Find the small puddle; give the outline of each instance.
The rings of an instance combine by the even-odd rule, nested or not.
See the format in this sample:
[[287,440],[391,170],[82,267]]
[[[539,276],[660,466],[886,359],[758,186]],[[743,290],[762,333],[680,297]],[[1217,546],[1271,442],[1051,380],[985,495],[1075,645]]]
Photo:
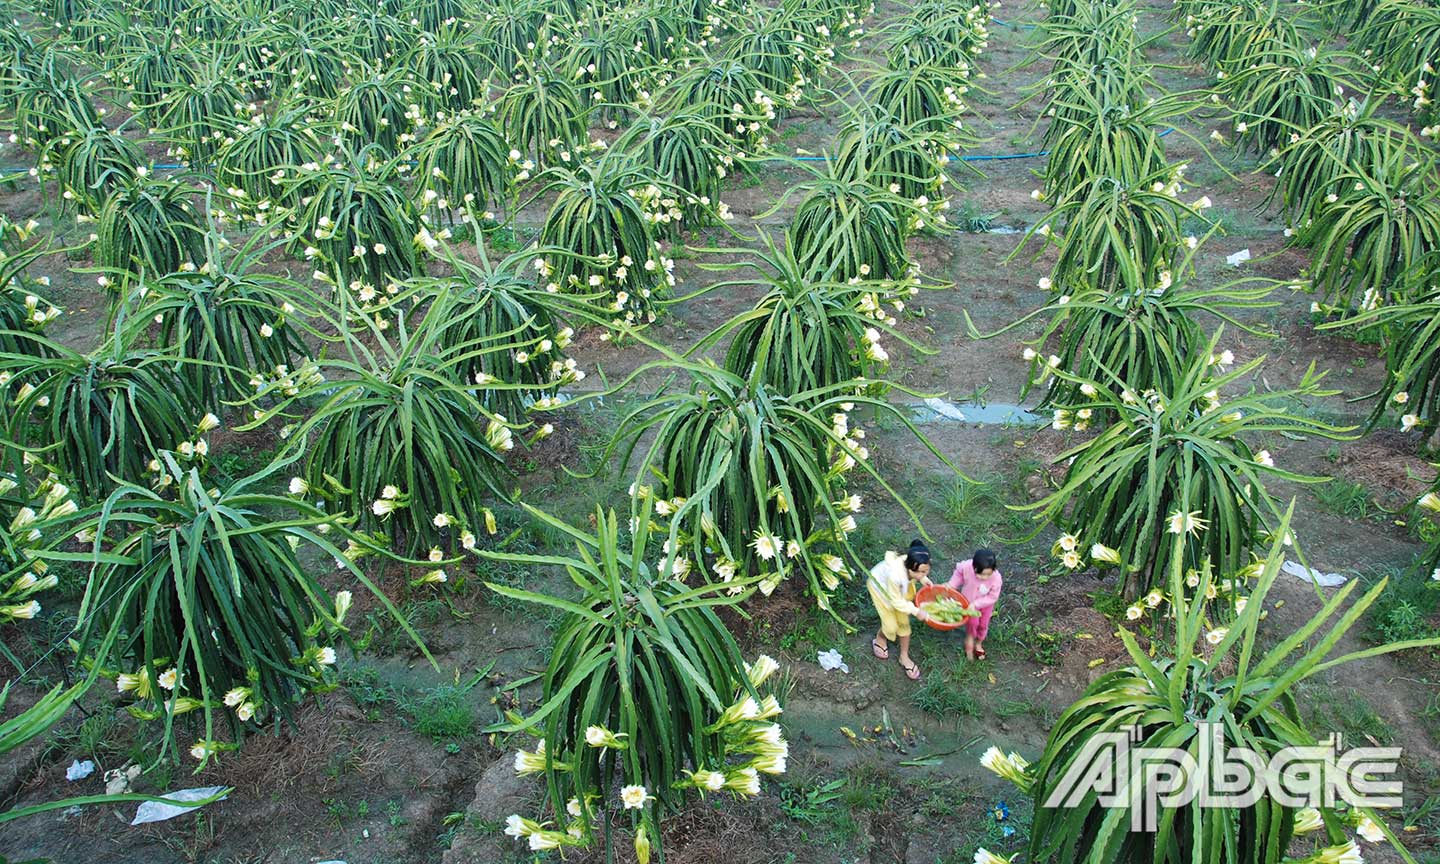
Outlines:
[[948,400],[933,397],[910,406],[912,418],[917,423],[936,423],[951,422],[984,425],[1024,426],[1048,424],[1050,419],[1032,412],[1022,406],[997,402],[988,402],[982,405],[970,404],[961,405]]

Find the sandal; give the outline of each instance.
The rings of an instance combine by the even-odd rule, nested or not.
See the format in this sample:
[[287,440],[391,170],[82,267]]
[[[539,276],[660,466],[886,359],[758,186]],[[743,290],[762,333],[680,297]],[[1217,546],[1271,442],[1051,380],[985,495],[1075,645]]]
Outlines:
[[921,676],[918,666],[912,662],[911,664],[907,666],[903,663],[901,665],[904,670],[907,677],[913,681],[919,681]]
[[984,660],[986,656],[986,652],[983,647],[977,646],[975,650],[976,660]]
[[884,646],[881,646],[878,640],[872,640],[872,651],[876,657],[882,660],[888,659],[888,648]]

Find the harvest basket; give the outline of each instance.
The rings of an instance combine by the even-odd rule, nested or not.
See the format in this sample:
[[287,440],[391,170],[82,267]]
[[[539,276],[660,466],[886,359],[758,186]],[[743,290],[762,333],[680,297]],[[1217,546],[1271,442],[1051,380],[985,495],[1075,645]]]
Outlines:
[[[948,597],[956,601],[965,608],[969,608],[969,602],[960,592],[946,585],[938,584],[933,584],[920,588],[915,597],[914,604],[918,607],[942,597]],[[948,631],[960,628],[966,623],[964,620],[948,623],[927,620],[923,622],[934,629]]]

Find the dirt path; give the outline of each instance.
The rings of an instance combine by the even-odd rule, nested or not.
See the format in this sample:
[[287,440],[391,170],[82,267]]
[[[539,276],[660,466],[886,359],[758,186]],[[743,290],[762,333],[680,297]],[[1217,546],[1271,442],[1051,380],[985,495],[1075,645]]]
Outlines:
[[[1026,541],[1029,523],[1002,505],[1028,503],[1045,489],[1047,460],[1062,449],[1058,433],[945,422],[922,427],[942,454],[988,491],[976,499],[898,424],[874,423],[870,442],[877,465],[918,511],[947,566],[985,538],[1001,546],[1007,589],[986,663],[966,663],[954,635],[918,629],[913,653],[925,676],[918,686],[869,651],[876,618],[857,582],[835,604],[857,631],[846,633],[802,602],[758,604],[740,634],[748,653],[780,657],[793,681],[784,720],[793,746],[790,774],[752,802],[710,799],[666,822],[670,864],[961,864],[981,845],[1007,854],[1019,850],[1029,806],[977,762],[991,743],[1035,757],[1055,716],[1096,677],[1124,660],[1121,645],[1090,595],[1108,587],[1088,575],[1045,581],[1051,533]],[[232,785],[232,797],[200,814],[141,829],[123,827],[134,809],[104,807],[0,827],[0,855],[113,864],[170,861],[260,864],[299,862],[494,864],[530,859],[499,832],[487,771],[519,744],[481,731],[505,710],[533,708],[539,688],[520,682],[544,668],[551,633],[544,618],[486,595],[480,579],[514,578],[539,591],[564,584],[555,574],[484,571],[443,598],[387,583],[424,635],[440,666],[432,670],[383,622],[372,625],[360,657],[345,660],[346,687],[301,713],[295,728],[256,738],[196,777],[179,770],[152,778],[157,786]],[[932,357],[895,356],[894,374],[910,388],[1002,402],[1015,401],[1026,375],[1021,342],[1039,332],[1033,325],[984,341],[967,334],[966,314],[981,331],[996,331],[1047,301],[1037,284],[1049,261],[1034,261],[1017,234],[958,233],[914,239],[911,249],[926,275],[948,287],[920,296],[900,325],[906,334],[938,349]],[[1387,734],[1405,747],[1416,802],[1440,791],[1434,665],[1421,657],[1373,659],[1337,670],[1307,692],[1321,716],[1350,733]],[[1291,280],[1305,267],[1305,255],[1284,248],[1283,227],[1262,208],[1270,180],[1250,174],[1253,160],[1222,155],[1216,169],[1185,133],[1166,138],[1170,158],[1191,161],[1195,195],[1210,194],[1227,229],[1201,256],[1199,278],[1216,282],[1248,274]],[[1314,359],[1344,393],[1307,408],[1334,417],[1357,419],[1368,407],[1344,401],[1373,390],[1383,373],[1376,347],[1313,332],[1306,295],[1280,292],[1275,307],[1246,315],[1246,323],[1273,331],[1273,338],[1233,332],[1226,338],[1238,357],[1269,356],[1259,387],[1293,384]],[[994,25],[972,102],[980,155],[1037,150],[1037,103],[1016,104],[1044,70],[1024,66],[1040,5],[1025,2],[994,11],[1018,27]],[[1355,576],[1406,562],[1418,548],[1412,536],[1374,509],[1359,519],[1324,512],[1312,488],[1276,487],[1300,501],[1297,531],[1314,566]],[[1271,450],[1285,464],[1363,484],[1383,506],[1395,508],[1434,474],[1408,441],[1374,436],[1356,443],[1278,442]],[[132,735],[123,713],[98,703],[51,743],[18,784],[20,804],[97,791],[98,777],[74,786],[63,779],[71,758],[94,758],[104,771],[132,760]],[[558,469],[604,438],[609,414],[587,408],[570,417],[524,481],[529,499],[569,518],[583,518],[596,501],[611,501],[626,479],[575,480]],[[954,206],[1006,226],[1031,226],[1046,210],[1030,198],[1042,160],[976,163],[983,177],[956,170]],[[53,335],[82,351],[97,342],[107,306],[93,275],[68,271],[89,263],[56,258],[43,262],[67,314]],[[726,289],[678,305],[648,335],[680,351],[755,302],[756,291]],[[804,172],[766,167],[725,191],[740,235],[782,230],[787,210],[764,216]],[[860,543],[869,556],[906,544],[917,528],[868,486]],[[654,357],[642,345],[616,345],[582,332],[573,351],[586,368],[616,381]],[[1287,633],[1321,603],[1307,587],[1290,579],[1278,585],[1266,632]],[[810,111],[781,123],[781,146],[819,153],[834,141],[835,119]],[[1205,76],[1184,59],[1182,41],[1168,38],[1152,51],[1167,87],[1203,86]],[[701,268],[704,255],[677,253],[683,291],[697,290],[722,278]],[[24,217],[41,211],[35,188],[23,185],[0,195],[3,212]],[[865,53],[874,58],[883,47],[873,30],[901,7],[885,1],[870,24]],[[1143,20],[1148,33],[1168,27],[1169,3],[1151,0]],[[851,671],[821,671],[816,653],[839,649]],[[739,245],[744,240],[715,231],[689,240],[692,246]],[[1215,122],[1201,114],[1186,121],[1182,131],[1203,141]],[[306,275],[304,263],[277,256],[267,266]],[[1237,271],[1224,257],[1244,247],[1254,258]],[[599,854],[571,854],[571,864],[599,862]],[[521,802],[534,787],[505,788]],[[1003,801],[1012,815],[999,821],[992,812]],[[1365,647],[1358,632],[1341,649]],[[520,221],[539,225],[539,208]]]

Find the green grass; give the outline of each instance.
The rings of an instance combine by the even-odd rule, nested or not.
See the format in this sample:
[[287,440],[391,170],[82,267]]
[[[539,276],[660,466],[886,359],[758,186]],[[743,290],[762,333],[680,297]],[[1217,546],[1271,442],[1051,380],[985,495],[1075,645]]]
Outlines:
[[764,184],[771,176],[770,172],[761,170],[746,170],[740,172],[740,178],[739,186],[742,188],[756,188]]
[[[1440,688],[1430,696],[1419,717],[1433,740],[1440,741]],[[1440,768],[1437,768],[1436,773],[1437,786],[1440,786]]]
[[890,433],[896,433],[905,428],[905,423],[901,418],[889,412],[878,413],[867,419],[867,428],[876,431]]
[[[1022,535],[1030,524],[1025,514],[1007,510],[994,482],[981,482],[958,478],[943,491],[940,501],[941,514],[955,528],[954,534],[961,550],[971,550],[978,547],[1002,545],[1004,538]],[[956,557],[969,557],[962,551],[956,553]]]
[[1372,584],[1382,576],[1390,577],[1386,589],[1372,606],[1366,616],[1364,637],[1375,644],[1431,638],[1440,634],[1440,592],[1431,588],[1432,582],[1398,570],[1389,570],[1366,575],[1361,578],[1368,584]]
[[442,819],[442,830],[436,834],[436,845],[442,850],[449,850],[458,836],[465,826],[465,813],[456,811],[448,814]]
[[[371,650],[382,656],[394,656],[405,650],[413,650],[414,644],[410,636],[396,623],[395,619],[382,610],[369,613],[366,617],[366,629],[357,641],[357,647],[361,650]],[[400,615],[418,631],[437,626],[451,609],[444,599],[436,597],[423,599],[410,599],[398,604]]]
[[898,792],[895,778],[880,762],[867,760],[854,763],[846,769],[845,783],[839,800],[848,811],[877,811],[884,808]]
[[402,709],[413,719],[415,731],[437,739],[465,738],[475,731],[474,711],[464,698],[472,687],[473,683],[469,685],[442,685],[421,695],[411,704],[402,704]]
[[1423,609],[1408,599],[1399,599],[1392,604],[1381,614],[1375,617],[1372,611],[1374,628],[1379,642],[1385,643],[1430,638],[1436,635],[1440,630],[1429,620]]
[[485,232],[488,242],[494,250],[503,254],[518,251],[522,246],[511,227],[497,227]]
[[1368,519],[1378,514],[1378,509],[1373,504],[1370,492],[1364,485],[1341,478],[1334,478],[1327,482],[1314,487],[1314,495],[1318,505],[1323,511],[1335,515],[1358,520]]
[[402,826],[408,824],[409,820],[402,815],[403,802],[398,799],[387,801],[385,807],[388,824],[393,828]]
[[1182,222],[1182,229],[1187,235],[1202,236],[1211,229],[1211,223],[1219,225],[1223,235],[1240,238],[1272,231],[1272,227],[1263,221],[1253,211],[1222,207],[1217,207],[1209,213],[1209,218],[1189,217]]
[[945,492],[941,500],[942,511],[946,519],[958,527],[969,525],[988,516],[988,512],[998,500],[993,491],[990,483],[974,481],[959,477]]
[[1187,185],[1199,189],[1212,190],[1218,183],[1233,182],[1230,177],[1222,167],[1202,158],[1192,163],[1186,174]]
[[[537,610],[534,606],[485,589],[484,583],[574,598],[577,592],[575,586],[562,576],[542,582],[546,574],[530,565],[507,561],[480,559],[475,562],[474,583],[488,607],[507,614],[524,614],[528,620],[539,620],[547,630],[552,629],[563,617],[563,613],[551,609]],[[540,554],[547,550],[564,549],[569,542],[567,536],[540,520],[534,519],[517,508],[496,507],[497,532],[495,538],[482,539],[481,544],[519,554]],[[588,498],[581,496],[569,500],[577,506],[587,506]],[[545,651],[550,647],[547,641]]]
[[973,695],[974,685],[966,686],[966,680],[976,677],[973,671],[979,667],[962,659],[947,666],[942,662],[931,662],[928,669],[923,669],[922,679],[909,698],[914,706],[938,719],[960,722],[964,718],[980,717],[981,708]]
[[[491,583],[505,587],[526,590],[534,590],[530,583],[530,579],[534,574],[534,569],[514,562],[482,560],[476,562],[476,571],[477,581],[481,583]],[[488,606],[507,613],[519,613],[527,607],[523,602],[492,591],[484,590],[485,601]]]
[[943,820],[951,820],[968,804],[979,800],[966,787],[964,783],[953,778],[940,775],[931,774],[921,778],[914,784],[913,791],[920,802],[915,809],[928,819]]
[[1394,730],[1357,691],[1348,688],[1334,689],[1313,681],[1298,689],[1299,702],[1309,713],[1312,726],[1320,736],[1328,732],[1341,734],[1347,746],[1363,746],[1371,739],[1383,746],[1394,741]]
[[[1006,857],[1013,855],[1025,847],[1033,817],[1033,804],[1019,794],[998,800],[988,797],[963,793],[950,799],[951,805],[949,813],[936,813],[935,818],[955,820],[958,816],[964,819],[963,841],[950,850],[937,850],[936,864],[971,864],[978,847]],[[1009,813],[1002,819],[997,811],[1002,799]],[[983,811],[977,816],[971,815],[973,808]]]
[[123,731],[114,711],[99,711],[88,716],[76,726],[53,736],[49,745],[54,752],[79,759],[92,759],[107,767],[118,767],[119,758],[127,751],[122,739]]
[[114,746],[111,739],[118,733],[116,717],[112,712],[99,712],[86,718],[76,730],[74,745],[80,752],[95,756],[113,752]]
[[327,814],[334,823],[337,829],[342,828],[346,822],[362,820],[369,816],[369,802],[363,799],[353,803],[339,798],[322,798],[321,803],[325,806]]
[[1022,796],[1016,795],[1004,800],[1009,814],[1002,820],[994,811],[983,822],[983,835],[975,841],[975,845],[1002,854],[1011,854],[1023,847],[1029,833],[1029,829],[1033,816],[1033,804]]
[[796,821],[808,824],[817,824],[832,816],[836,809],[835,804],[842,796],[846,782],[843,778],[829,781],[814,780],[807,783],[794,785],[782,785],[780,792],[780,809],[786,816]]
[[962,397],[958,393],[955,401],[960,404],[970,404],[978,407],[983,408],[989,404],[991,385],[987,383],[977,385],[971,390],[970,394]]
[[846,635],[842,627],[829,614],[812,607],[806,609],[796,620],[791,630],[781,635],[779,645],[781,651],[819,651],[844,648]]
[[387,710],[400,713],[408,718],[410,728],[437,741],[457,742],[472,737],[476,732],[476,711],[467,696],[483,679],[483,674],[477,674],[467,681],[442,684],[428,688],[405,688],[386,682],[376,667],[361,665],[348,670],[341,682],[358,706],[364,710],[368,719],[378,721],[384,717]]
[[843,804],[850,781],[846,778],[830,780],[823,778],[811,778],[803,782],[797,780],[780,784],[780,812],[795,823],[804,844],[822,847],[849,843],[861,830],[852,810]]
[[1129,604],[1124,597],[1112,591],[1102,591],[1093,592],[1089,595],[1092,601],[1092,608],[1112,621],[1119,621],[1124,620],[1126,610]]
[[861,811],[877,807],[893,794],[893,788],[878,770],[857,765],[848,770],[847,776],[831,779],[820,776],[788,777],[779,787],[779,810],[798,827],[799,839],[809,847],[827,847],[850,842],[861,832],[857,816]]
[[[1374,346],[1382,346],[1384,342],[1385,330],[1379,327],[1364,327],[1357,330],[1351,331],[1351,337],[1357,345]],[[1352,359],[1352,364],[1359,368],[1364,368],[1366,364],[1366,358],[1362,356]]]
[[51,596],[53,601],[78,602],[84,594],[89,576],[88,568],[77,562],[62,562],[51,565],[51,571],[59,577],[59,583]]
[[1015,497],[1022,498],[1026,496],[1026,482],[1030,477],[1042,473],[1045,468],[1045,463],[1033,457],[1023,456],[1016,460],[1015,466],[1007,483],[1007,492]]
[[995,700],[991,706],[992,711],[1000,718],[1007,718],[1027,715],[1036,711],[1036,705],[1028,700],[1001,697]]
[[1057,666],[1064,644],[1063,638],[1054,632],[1053,621],[1048,614],[1043,621],[1035,621],[1034,596],[1030,590],[1012,591],[1006,593],[997,605],[987,641],[987,648],[1008,656],[1027,660],[1045,666]]
[[992,227],[997,214],[982,212],[973,201],[965,201],[958,207],[950,218],[951,223],[962,231],[970,233],[982,233],[988,231]]
[[[274,447],[262,449],[250,447],[227,451],[219,455],[215,461],[215,466],[223,477],[234,478],[243,478],[256,473],[271,463],[276,455]],[[278,491],[283,481],[277,478],[271,485]]]

